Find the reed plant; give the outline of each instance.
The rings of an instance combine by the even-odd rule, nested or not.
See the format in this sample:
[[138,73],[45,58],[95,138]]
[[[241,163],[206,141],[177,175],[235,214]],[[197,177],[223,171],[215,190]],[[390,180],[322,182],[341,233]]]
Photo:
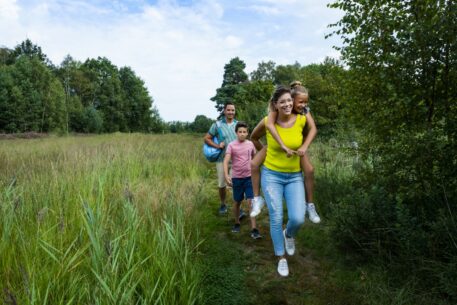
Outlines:
[[202,275],[194,268],[196,255],[201,239],[193,216],[200,202],[206,202],[208,169],[200,153],[201,142],[192,136],[166,135],[115,134],[111,135],[0,141],[0,295],[3,303],[22,304],[197,304],[201,298],[199,287]]

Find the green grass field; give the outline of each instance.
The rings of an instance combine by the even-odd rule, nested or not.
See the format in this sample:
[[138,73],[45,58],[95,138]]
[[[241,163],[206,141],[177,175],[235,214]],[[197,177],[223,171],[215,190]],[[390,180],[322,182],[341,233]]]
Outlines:
[[201,154],[202,137],[194,135],[166,135],[112,134],[110,135],[0,140],[0,301],[5,304],[224,304],[308,304],[313,305],[336,304],[417,304],[408,288],[393,289],[388,284],[388,275],[379,270],[354,264],[334,247],[330,233],[332,211],[340,195],[350,193],[350,181],[358,164],[356,156],[343,148],[317,142],[312,145],[311,158],[316,170],[316,203],[324,221],[319,226],[307,222],[297,237],[297,254],[289,259],[290,277],[282,278],[276,273],[276,263],[269,234],[268,214],[265,209],[258,218],[258,227],[265,238],[255,241],[250,238],[248,220],[243,220],[240,235],[229,232],[233,222],[231,215],[221,216],[217,215],[218,201],[214,167]]
[[0,223],[0,292],[5,303],[22,304],[197,304],[202,297],[198,287],[202,276],[194,266],[201,237],[193,216],[196,205],[207,193],[205,180],[209,172],[200,155],[200,141],[191,136],[156,136],[135,134],[127,135],[118,134],[100,136],[55,138],[28,140],[6,140],[0,142],[0,184],[1,188]]

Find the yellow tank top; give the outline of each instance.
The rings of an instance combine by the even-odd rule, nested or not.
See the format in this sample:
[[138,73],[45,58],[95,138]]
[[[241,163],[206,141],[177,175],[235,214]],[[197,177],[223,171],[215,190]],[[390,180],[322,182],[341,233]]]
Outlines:
[[[297,172],[301,171],[300,164],[300,157],[296,155],[289,158],[287,156],[273,137],[270,132],[266,128],[267,151],[266,158],[264,162],[264,166],[271,170],[282,172]],[[275,126],[282,140],[286,146],[293,150],[297,150],[303,143],[303,136],[302,132],[306,122],[306,116],[298,114],[295,122],[293,126],[289,128],[284,128],[277,124]],[[265,118],[265,126],[267,122],[267,118]]]

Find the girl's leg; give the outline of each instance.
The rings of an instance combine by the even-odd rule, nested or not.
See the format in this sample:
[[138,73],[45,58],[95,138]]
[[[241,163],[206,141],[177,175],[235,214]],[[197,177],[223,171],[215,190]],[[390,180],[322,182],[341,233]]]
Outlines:
[[264,162],[266,155],[266,151],[267,147],[265,145],[254,157],[251,161],[251,177],[253,193],[254,197],[252,201],[252,210],[249,217],[255,217],[260,214],[262,208],[264,204],[264,201],[262,197],[260,197],[260,165]]
[[301,167],[304,172],[305,176],[305,184],[304,182],[305,188],[306,202],[311,203],[315,201],[313,201],[314,183],[314,168],[310,161],[308,153],[306,153],[301,159],[300,157]]
[[264,146],[254,157],[251,161],[251,173],[252,187],[254,195],[254,197],[260,196],[260,167],[263,163],[265,159],[266,155],[266,146]]
[[264,195],[268,206],[270,218],[270,234],[272,239],[275,255],[280,257],[285,255],[284,240],[282,229],[283,221],[283,208],[284,178],[284,174],[274,171],[272,171],[263,167],[261,174],[261,179]]
[[313,223],[320,223],[321,220],[317,212],[315,207],[313,195],[314,191],[314,168],[310,161],[308,153],[301,158],[301,166],[305,174],[305,179],[306,201],[307,202],[306,206],[309,218]]

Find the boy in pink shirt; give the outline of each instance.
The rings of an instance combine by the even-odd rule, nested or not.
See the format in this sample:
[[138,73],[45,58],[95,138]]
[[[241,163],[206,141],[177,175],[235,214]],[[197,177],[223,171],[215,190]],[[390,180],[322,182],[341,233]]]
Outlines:
[[[245,197],[251,211],[251,200],[253,197],[253,193],[251,179],[251,167],[250,163],[256,151],[252,141],[247,140],[248,132],[248,127],[246,123],[242,122],[238,122],[235,128],[237,139],[229,144],[226,150],[224,161],[223,160],[225,178],[228,185],[232,186],[233,192],[233,198],[235,202],[233,210],[235,222],[231,232],[240,233],[240,221],[239,219],[241,203]],[[256,226],[256,222],[254,217],[251,217],[251,237],[255,239],[262,238]],[[229,175],[229,162],[232,161],[232,176]]]

